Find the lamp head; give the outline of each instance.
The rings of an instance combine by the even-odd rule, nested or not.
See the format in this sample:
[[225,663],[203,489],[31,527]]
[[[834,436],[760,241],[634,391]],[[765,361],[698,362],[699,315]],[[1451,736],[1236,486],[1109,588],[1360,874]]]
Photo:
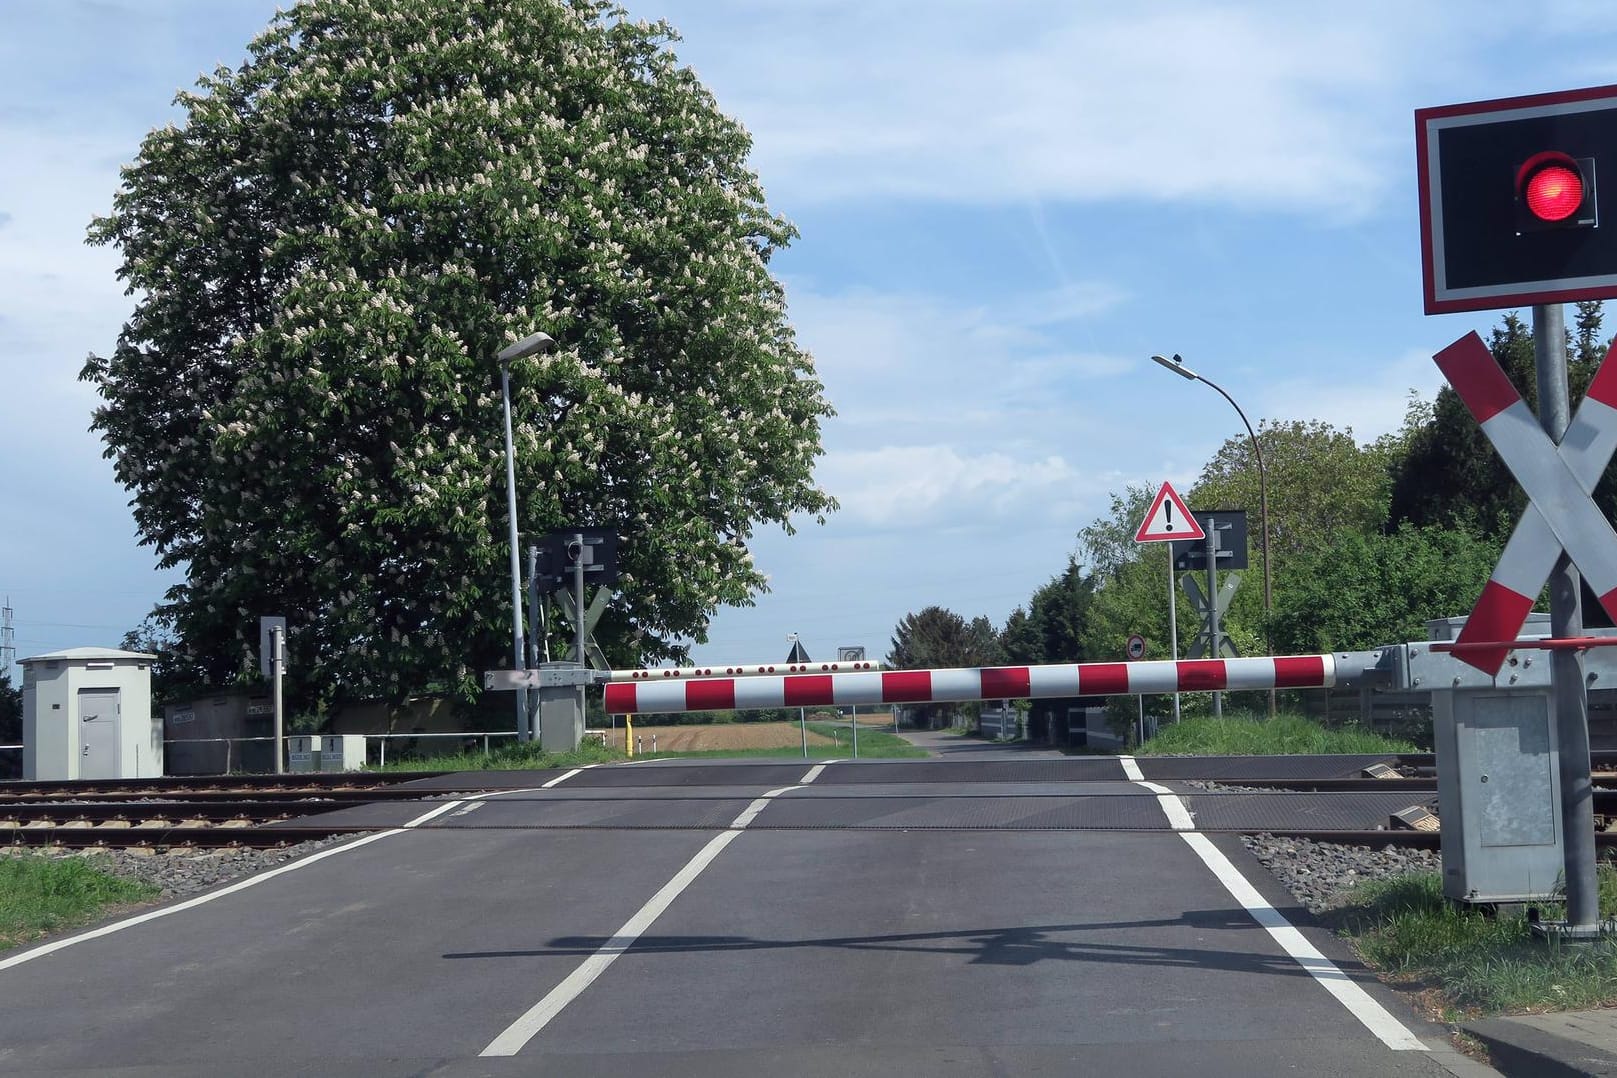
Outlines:
[[1185,367],[1180,354],[1176,354],[1170,359],[1161,355],[1155,355],[1151,357],[1152,361],[1188,380],[1196,380],[1200,377],[1193,371]]
[[550,352],[556,347],[556,342],[549,335],[542,332],[536,332],[502,349],[496,357],[502,366],[507,365],[514,360],[528,356]]

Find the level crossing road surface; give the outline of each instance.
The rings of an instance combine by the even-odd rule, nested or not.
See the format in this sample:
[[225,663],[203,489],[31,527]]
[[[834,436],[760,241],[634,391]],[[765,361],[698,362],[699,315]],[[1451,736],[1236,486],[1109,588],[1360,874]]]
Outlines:
[[[655,762],[493,776],[504,789],[410,803],[392,826],[191,901],[155,908],[100,935],[82,933],[0,956],[0,1073],[55,1075],[391,1075],[818,1076],[1227,1075],[1446,1075],[1459,1063],[1443,1038],[1302,913],[1232,835],[1196,832],[1185,783],[1141,778],[1140,760],[972,756],[931,760]],[[1060,803],[1077,826],[1049,822],[1045,803]],[[1085,826],[1082,811],[1125,823]]]

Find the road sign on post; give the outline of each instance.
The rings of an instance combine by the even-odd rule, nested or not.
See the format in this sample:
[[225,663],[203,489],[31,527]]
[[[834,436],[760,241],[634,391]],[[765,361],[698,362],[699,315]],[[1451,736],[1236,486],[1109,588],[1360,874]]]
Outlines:
[[1617,193],[1617,85],[1416,110],[1416,125],[1425,308],[1428,314],[1607,298],[1617,292],[1617,204],[1600,210]]
[[1133,634],[1128,638],[1126,654],[1130,660],[1138,661],[1143,658],[1145,651],[1145,639],[1139,634]]
[[[1249,565],[1249,546],[1246,510],[1221,510],[1192,510],[1192,516],[1203,531],[1217,531],[1219,535],[1217,568],[1220,572],[1247,569]],[[1206,543],[1196,540],[1174,541],[1171,545],[1174,567],[1177,572],[1206,572]]]
[[1205,534],[1186,504],[1169,483],[1165,482],[1159,490],[1135,536],[1136,543],[1167,542],[1178,540],[1200,540],[1205,538]]

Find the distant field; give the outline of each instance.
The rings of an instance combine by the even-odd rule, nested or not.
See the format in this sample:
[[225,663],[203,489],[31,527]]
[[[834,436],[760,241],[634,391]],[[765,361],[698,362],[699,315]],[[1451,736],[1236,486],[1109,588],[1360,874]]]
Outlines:
[[[651,752],[652,736],[656,735],[658,752],[680,752],[792,748],[802,746],[802,736],[797,723],[735,723],[704,725],[647,725],[636,722],[634,729],[636,737],[641,740],[646,752]],[[819,735],[811,728],[807,734],[809,746],[833,745],[833,739]],[[625,732],[621,722],[617,728],[613,747],[625,748]]]

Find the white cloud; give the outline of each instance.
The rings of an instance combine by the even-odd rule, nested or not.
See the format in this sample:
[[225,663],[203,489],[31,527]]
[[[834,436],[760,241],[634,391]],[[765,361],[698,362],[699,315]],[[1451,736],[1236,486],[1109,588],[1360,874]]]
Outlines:
[[1390,359],[1338,360],[1310,365],[1312,369],[1324,372],[1323,376],[1291,378],[1274,382],[1261,399],[1267,414],[1279,416],[1307,416],[1340,428],[1351,429],[1358,443],[1365,444],[1401,428],[1412,389],[1424,400],[1431,401],[1444,383],[1430,352],[1413,349]]
[[1015,2],[973,6],[917,0],[913,3],[792,5],[746,19],[749,35],[769,37],[770,48],[715,50],[711,34],[690,44],[700,71],[756,135],[759,171],[793,201],[897,196],[979,203],[1035,197],[1082,201],[1198,200],[1254,207],[1361,212],[1386,190],[1388,156],[1404,153],[1407,122],[1388,127],[1371,103],[1396,116],[1410,56],[1437,20],[1416,5],[1134,5],[1111,7]]
[[1105,481],[1082,474],[1060,455],[1018,458],[1003,452],[964,453],[949,445],[889,446],[872,450],[832,451],[822,460],[817,478],[838,496],[844,514],[860,523],[908,529],[985,516],[1004,517],[1037,506],[1045,513],[1059,517],[1073,510],[1083,494],[1094,495],[1105,489]]
[[[1048,414],[1052,404],[1088,380],[1112,378],[1137,365],[1118,355],[1072,348],[1068,338],[1087,331],[1067,324],[1123,304],[1124,293],[1105,284],[1083,282],[1003,303],[958,304],[936,295],[853,290],[831,294],[802,283],[790,283],[791,315],[802,343],[815,355],[816,367],[839,414],[832,429],[839,443],[869,447],[873,440],[932,440],[941,424],[971,439],[973,423],[1005,424]],[[978,436],[1004,437],[1002,428],[978,431]]]

